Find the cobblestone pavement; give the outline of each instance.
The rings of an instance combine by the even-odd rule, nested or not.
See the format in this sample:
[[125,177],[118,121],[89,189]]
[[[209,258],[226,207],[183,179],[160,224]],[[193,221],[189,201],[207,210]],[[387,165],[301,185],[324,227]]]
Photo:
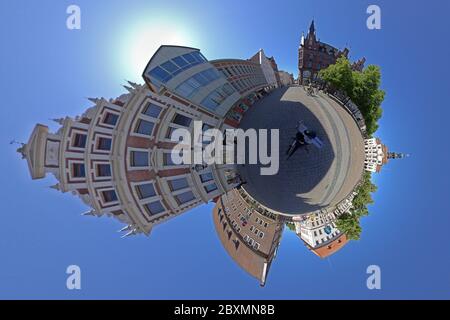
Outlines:
[[[307,95],[302,87],[294,86],[278,89],[259,101],[247,111],[240,125],[242,129],[254,128],[259,129],[280,129],[280,168],[277,175],[269,176],[260,175],[260,164],[252,165],[238,165],[238,171],[246,182],[244,187],[249,194],[263,205],[278,212],[291,215],[298,214],[303,214],[330,206],[334,206],[345,198],[353,189],[359,180],[363,171],[364,161],[364,141],[355,121],[340,105],[325,95],[320,93],[312,97]],[[300,149],[291,157],[287,159],[286,152],[296,132],[296,125],[299,120],[303,120],[305,125],[310,129],[316,131],[318,136],[323,142],[323,149],[318,149],[312,145],[308,146],[308,150]]]

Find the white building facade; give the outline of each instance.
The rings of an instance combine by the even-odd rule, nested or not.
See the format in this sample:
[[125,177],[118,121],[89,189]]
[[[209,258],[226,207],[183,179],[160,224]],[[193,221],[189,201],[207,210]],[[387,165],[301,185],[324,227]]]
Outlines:
[[295,217],[292,219],[295,226],[296,233],[305,243],[311,250],[315,251],[320,249],[328,246],[332,247],[331,243],[338,241],[343,235],[340,230],[336,226],[336,221],[342,214],[349,213],[351,214],[352,205],[352,201],[357,192],[353,192],[348,197],[338,204],[335,208],[323,209],[302,217]]
[[385,146],[381,142],[378,138],[371,138],[365,140],[365,158],[364,167],[366,171],[373,172],[379,172],[383,164],[387,163],[387,150]]
[[276,88],[278,87],[277,78],[271,62],[267,57],[265,54],[263,49],[260,49],[254,56],[249,59],[251,61],[258,63],[261,67],[264,75],[266,79],[266,81],[271,88]]

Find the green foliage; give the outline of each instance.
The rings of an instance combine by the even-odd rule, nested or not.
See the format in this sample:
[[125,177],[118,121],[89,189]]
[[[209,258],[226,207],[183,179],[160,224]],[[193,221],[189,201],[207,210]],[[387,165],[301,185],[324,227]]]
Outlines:
[[294,232],[296,231],[295,224],[290,222],[286,222],[286,226],[289,230]]
[[362,179],[360,186],[356,189],[357,194],[354,198],[352,202],[354,207],[351,215],[347,213],[340,216],[336,221],[336,226],[340,231],[345,233],[348,238],[352,240],[359,240],[362,229],[360,226],[360,218],[369,214],[367,206],[374,202],[371,194],[377,190],[377,187],[371,181],[371,175],[369,172],[365,172]]
[[361,229],[359,221],[359,218],[354,215],[351,215],[347,213],[343,214],[343,216],[342,214],[336,222],[336,227],[343,232],[344,232],[349,240],[359,240],[362,229]]
[[385,96],[385,92],[379,89],[381,81],[381,75],[380,68],[374,65],[370,65],[361,72],[352,71],[350,62],[344,57],[340,57],[335,64],[331,65],[327,68],[320,71],[319,76],[333,87],[340,90],[344,91],[347,95],[359,108],[364,118],[367,129],[367,134],[370,136],[377,130],[378,126],[377,122],[381,118],[382,114],[381,104]]
[[367,206],[374,202],[371,194],[377,190],[377,187],[371,181],[371,176],[370,172],[365,172],[362,179],[361,185],[356,190],[357,194],[354,198],[352,202],[354,209],[353,214],[359,217],[367,215],[368,211]]

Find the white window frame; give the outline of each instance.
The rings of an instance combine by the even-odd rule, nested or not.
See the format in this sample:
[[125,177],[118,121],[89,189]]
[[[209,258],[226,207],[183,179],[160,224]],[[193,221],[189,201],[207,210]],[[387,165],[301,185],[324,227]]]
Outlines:
[[[136,148],[132,147],[128,147],[127,150],[127,171],[136,171],[149,169],[153,166],[151,166],[151,161],[152,151],[148,150],[150,149]],[[148,154],[148,165],[146,166],[132,166],[132,160],[131,155],[133,151],[143,152],[147,152]]]

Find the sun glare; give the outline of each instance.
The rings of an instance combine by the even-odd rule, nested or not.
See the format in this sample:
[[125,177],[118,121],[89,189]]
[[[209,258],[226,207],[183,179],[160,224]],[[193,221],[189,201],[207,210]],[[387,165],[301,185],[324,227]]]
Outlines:
[[166,23],[149,23],[137,25],[131,29],[129,33],[125,35],[122,44],[122,53],[120,58],[122,62],[122,73],[127,79],[137,81],[141,79],[141,75],[145,67],[152,56],[161,45],[172,45],[195,46],[195,37],[192,31],[180,25],[169,25]]

